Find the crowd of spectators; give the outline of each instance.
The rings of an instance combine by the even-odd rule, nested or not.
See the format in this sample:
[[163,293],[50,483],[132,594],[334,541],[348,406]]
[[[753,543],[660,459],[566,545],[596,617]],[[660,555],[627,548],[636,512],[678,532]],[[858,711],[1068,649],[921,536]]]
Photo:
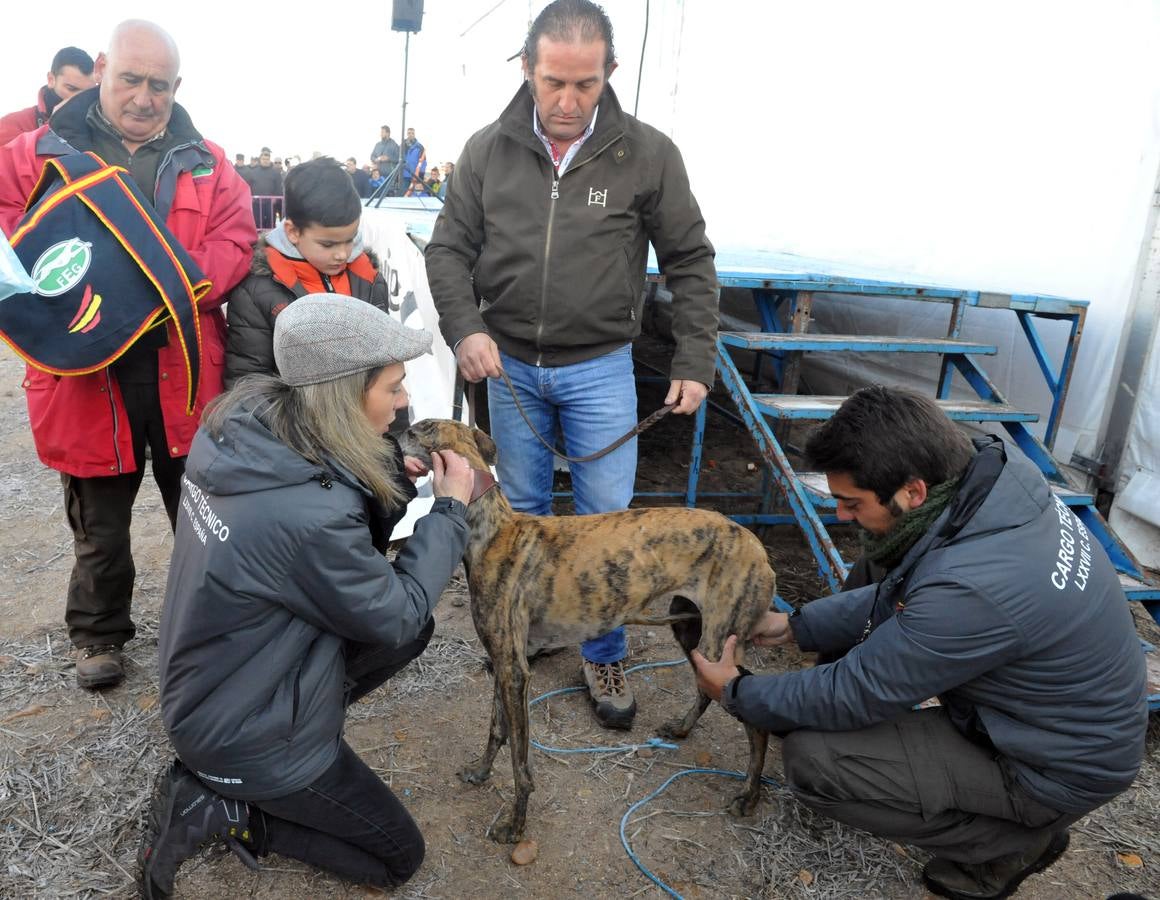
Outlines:
[[[366,199],[375,196],[424,196],[443,197],[454,170],[454,162],[429,163],[425,146],[418,140],[414,128],[408,128],[402,146],[391,138],[391,128],[384,124],[380,129],[380,140],[373,145],[368,161],[361,161],[355,156],[348,156],[343,164],[361,198]],[[262,147],[259,155],[247,158],[244,153],[235,153],[234,164],[238,172],[250,187],[254,198],[254,211],[260,227],[271,227],[280,220],[284,175],[302,160],[297,156],[278,157],[267,147]]]
[[[444,196],[454,168],[454,163],[433,164],[428,161],[426,147],[417,139],[414,127],[407,128],[402,146],[391,138],[390,126],[381,125],[379,141],[373,145],[368,160],[362,162],[355,156],[346,157],[344,166],[362,199],[378,196]],[[36,105],[0,117],[0,146],[22,133],[44,125],[54,110],[75,95],[94,86],[94,61],[86,52],[74,47],[65,47],[55,55],[44,86],[39,89]],[[263,146],[257,155],[234,154],[234,168],[249,187],[253,198],[253,211],[260,230],[266,230],[276,225],[283,216],[283,179],[292,167],[302,162],[299,156],[275,156],[270,147]]]

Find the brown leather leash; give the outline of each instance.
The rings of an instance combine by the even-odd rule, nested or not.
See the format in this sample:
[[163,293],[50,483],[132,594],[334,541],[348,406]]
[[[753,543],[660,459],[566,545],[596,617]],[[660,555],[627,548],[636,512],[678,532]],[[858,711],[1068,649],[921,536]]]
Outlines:
[[569,456],[559,451],[539,434],[519,401],[516,390],[507,373],[501,369],[500,374],[510,393],[521,416],[537,440],[555,456],[570,463],[583,463],[598,459],[610,453],[634,437],[642,433],[670,412],[675,404],[662,406],[640,422],[632,429],[601,450],[581,457]]

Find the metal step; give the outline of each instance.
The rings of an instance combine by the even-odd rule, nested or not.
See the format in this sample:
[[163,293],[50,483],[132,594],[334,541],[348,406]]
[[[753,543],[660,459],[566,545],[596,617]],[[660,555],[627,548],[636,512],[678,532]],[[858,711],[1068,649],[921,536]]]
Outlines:
[[1130,599],[1149,603],[1160,600],[1160,585],[1151,585],[1144,581],[1131,575],[1121,572],[1118,577],[1121,586]]
[[1145,641],[1141,640],[1142,649],[1145,655],[1146,673],[1146,687],[1148,707],[1153,712],[1160,711],[1160,656],[1154,646]]
[[1057,496],[1069,507],[1094,506],[1095,502],[1095,498],[1092,494],[1069,487],[1050,482],[1049,485]]
[[[768,417],[780,420],[822,420],[830,418],[847,398],[843,396],[820,396],[777,394],[752,394],[753,399],[761,413]],[[1038,414],[1019,410],[1011,405],[979,400],[936,400],[937,405],[953,420],[976,422],[1036,422],[1039,418]]]
[[996,355],[997,346],[944,338],[911,338],[884,336],[864,336],[820,334],[738,332],[721,332],[719,336],[722,343],[730,347],[748,350],[873,352],[896,352],[987,355]]

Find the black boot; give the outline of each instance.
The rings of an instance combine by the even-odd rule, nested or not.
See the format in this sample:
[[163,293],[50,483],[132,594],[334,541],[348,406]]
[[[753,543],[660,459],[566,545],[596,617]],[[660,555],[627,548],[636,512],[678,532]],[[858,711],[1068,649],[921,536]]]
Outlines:
[[1023,852],[1006,855],[978,864],[959,863],[937,857],[928,862],[923,871],[925,885],[934,894],[956,900],[1001,900],[1013,894],[1024,879],[1047,868],[1066,851],[1069,841],[1069,832],[1065,829],[1054,833],[1045,834],[1039,843]]
[[259,868],[252,854],[243,844],[252,842],[248,807],[244,802],[221,797],[205,785],[177,759],[157,778],[145,833],[138,855],[140,892],[148,900],[168,897],[172,894],[177,867],[215,839],[223,841],[252,869]]

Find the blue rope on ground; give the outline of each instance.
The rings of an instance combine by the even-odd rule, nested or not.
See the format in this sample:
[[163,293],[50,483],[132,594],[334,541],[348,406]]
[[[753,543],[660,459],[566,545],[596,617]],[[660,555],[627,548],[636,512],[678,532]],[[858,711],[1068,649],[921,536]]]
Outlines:
[[[632,862],[645,876],[675,900],[683,900],[682,896],[665,884],[644,865],[632,850],[625,833],[627,821],[636,810],[656,798],[676,779],[695,774],[711,774],[743,780],[747,777],[746,773],[708,768],[697,768],[679,772],[671,776],[649,795],[633,804],[621,818],[619,830],[621,843]],[[531,745],[544,752],[568,754],[573,753],[605,753],[626,752],[643,748],[679,749],[678,745],[662,741],[655,737],[642,744],[632,744],[613,747],[565,748],[547,746],[530,739]],[[551,697],[584,691],[586,687],[577,686],[552,690],[529,701],[529,708]],[[644,669],[677,666],[688,663],[684,658],[664,662],[639,664],[626,670],[626,674]],[[763,776],[761,780],[763,784],[778,787],[778,782]]]
[[[671,897],[677,900],[683,900],[682,896],[663,882],[646,867],[632,850],[626,835],[626,828],[629,819],[636,810],[655,799],[676,779],[696,774],[711,774],[743,780],[747,777],[745,773],[707,768],[698,768],[678,772],[671,776],[649,795],[633,804],[626,812],[620,822],[619,830],[621,843],[632,862],[645,876]],[[779,786],[778,782],[763,776],[761,780],[763,784],[775,787]]]
[[[663,741],[655,736],[644,743],[580,748],[564,748],[545,745],[533,739],[529,741],[532,746],[544,752],[564,754],[587,753],[613,753],[628,752],[643,748],[677,750],[679,745]],[[542,694],[529,702],[529,708],[554,696],[584,691],[585,687],[577,686],[558,689]],[[639,664],[626,670],[626,675],[642,669],[667,667],[688,664],[684,658],[665,662]]]

